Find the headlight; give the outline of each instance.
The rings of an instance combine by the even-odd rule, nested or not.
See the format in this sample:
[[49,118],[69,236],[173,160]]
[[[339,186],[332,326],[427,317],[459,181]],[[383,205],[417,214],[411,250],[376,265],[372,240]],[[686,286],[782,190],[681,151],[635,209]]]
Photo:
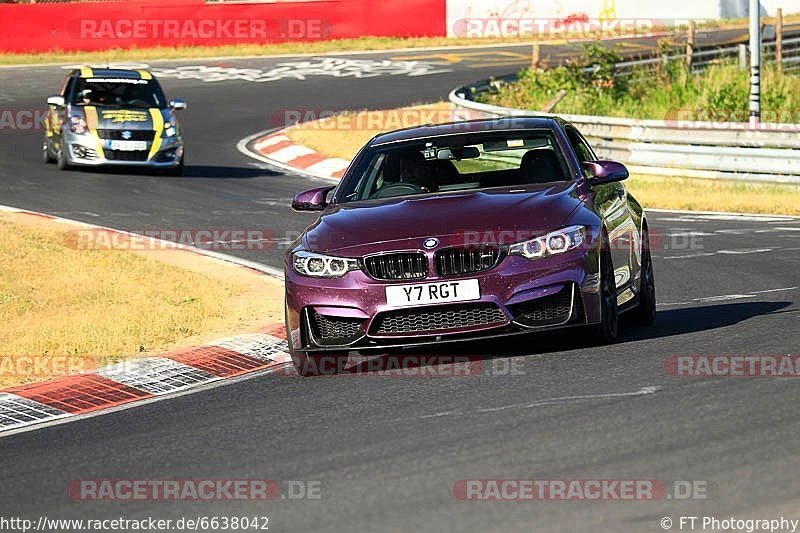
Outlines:
[[293,255],[292,261],[294,270],[299,274],[304,276],[324,278],[339,278],[351,271],[359,269],[358,262],[356,259],[334,257],[308,252],[298,252]]
[[80,134],[86,133],[87,129],[87,124],[84,118],[78,115],[72,115],[70,118],[70,129],[73,133]]
[[174,122],[168,122],[164,124],[163,137],[169,138],[174,137],[177,133],[177,124]]
[[586,228],[582,226],[572,226],[548,234],[541,237],[510,246],[509,251],[509,255],[519,255],[531,259],[535,259],[563,253],[573,250],[581,246],[585,242]]

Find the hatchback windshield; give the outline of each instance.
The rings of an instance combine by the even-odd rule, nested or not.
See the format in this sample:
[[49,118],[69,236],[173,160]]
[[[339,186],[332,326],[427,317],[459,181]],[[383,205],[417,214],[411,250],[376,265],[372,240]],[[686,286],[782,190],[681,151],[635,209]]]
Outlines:
[[107,106],[125,108],[165,108],[165,98],[157,82],[153,80],[127,79],[80,78],[73,94],[72,105]]
[[342,202],[346,202],[441,192],[547,183],[567,180],[569,176],[562,156],[550,131],[514,131],[514,132],[455,135],[378,146],[368,153],[354,173],[343,186]]

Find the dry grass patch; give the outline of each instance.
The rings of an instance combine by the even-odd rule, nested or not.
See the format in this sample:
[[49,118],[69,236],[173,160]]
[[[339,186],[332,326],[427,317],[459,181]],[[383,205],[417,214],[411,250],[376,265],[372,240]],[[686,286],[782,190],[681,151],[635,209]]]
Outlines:
[[[46,357],[81,359],[81,370],[90,370],[104,364],[143,355],[152,355],[234,334],[248,332],[282,320],[282,287],[280,283],[243,268],[178,250],[155,250],[147,252],[78,249],[68,245],[68,227],[53,221],[46,221],[27,215],[2,214],[0,218],[0,254],[4,259],[0,267],[0,359],[0,385],[7,386],[28,381],[40,381],[59,373],[59,368],[48,368]],[[30,357],[46,363],[31,375],[15,375],[12,360]]]
[[626,182],[626,186],[644,206],[651,208],[708,211],[719,211],[767,214],[800,215],[800,185],[747,183],[723,180],[717,180],[637,175],[632,177]]

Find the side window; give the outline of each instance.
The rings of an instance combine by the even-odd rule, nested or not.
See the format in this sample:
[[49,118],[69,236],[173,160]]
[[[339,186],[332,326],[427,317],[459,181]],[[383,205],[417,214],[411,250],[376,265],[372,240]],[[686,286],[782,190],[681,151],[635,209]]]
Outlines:
[[588,161],[593,161],[597,159],[595,155],[585,140],[575,128],[571,126],[567,126],[565,130],[571,145],[578,159],[582,163]]
[[60,94],[67,100],[73,88],[75,77],[71,73],[64,81],[61,89]]

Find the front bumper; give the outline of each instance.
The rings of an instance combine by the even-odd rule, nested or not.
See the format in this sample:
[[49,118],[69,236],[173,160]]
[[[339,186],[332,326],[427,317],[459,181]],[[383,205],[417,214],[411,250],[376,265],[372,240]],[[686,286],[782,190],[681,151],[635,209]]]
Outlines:
[[432,275],[418,283],[477,279],[480,287],[480,300],[406,308],[391,307],[387,304],[385,288],[390,285],[406,285],[410,283],[376,281],[360,271],[354,271],[339,279],[319,279],[300,276],[287,263],[286,274],[287,333],[291,336],[292,349],[306,353],[359,350],[411,346],[442,342],[487,338],[597,323],[600,319],[598,251],[590,247],[539,260],[530,260],[516,256],[507,256],[491,270],[471,275],[441,278]]
[[168,169],[175,168],[181,165],[184,154],[184,149],[182,140],[179,136],[161,139],[160,145],[154,152],[152,148],[153,142],[148,140],[146,150],[136,151],[120,151],[110,150],[103,140],[96,137],[90,133],[80,134],[65,132],[62,138],[62,145],[68,164],[78,166],[105,166],[144,167],[156,169]]

